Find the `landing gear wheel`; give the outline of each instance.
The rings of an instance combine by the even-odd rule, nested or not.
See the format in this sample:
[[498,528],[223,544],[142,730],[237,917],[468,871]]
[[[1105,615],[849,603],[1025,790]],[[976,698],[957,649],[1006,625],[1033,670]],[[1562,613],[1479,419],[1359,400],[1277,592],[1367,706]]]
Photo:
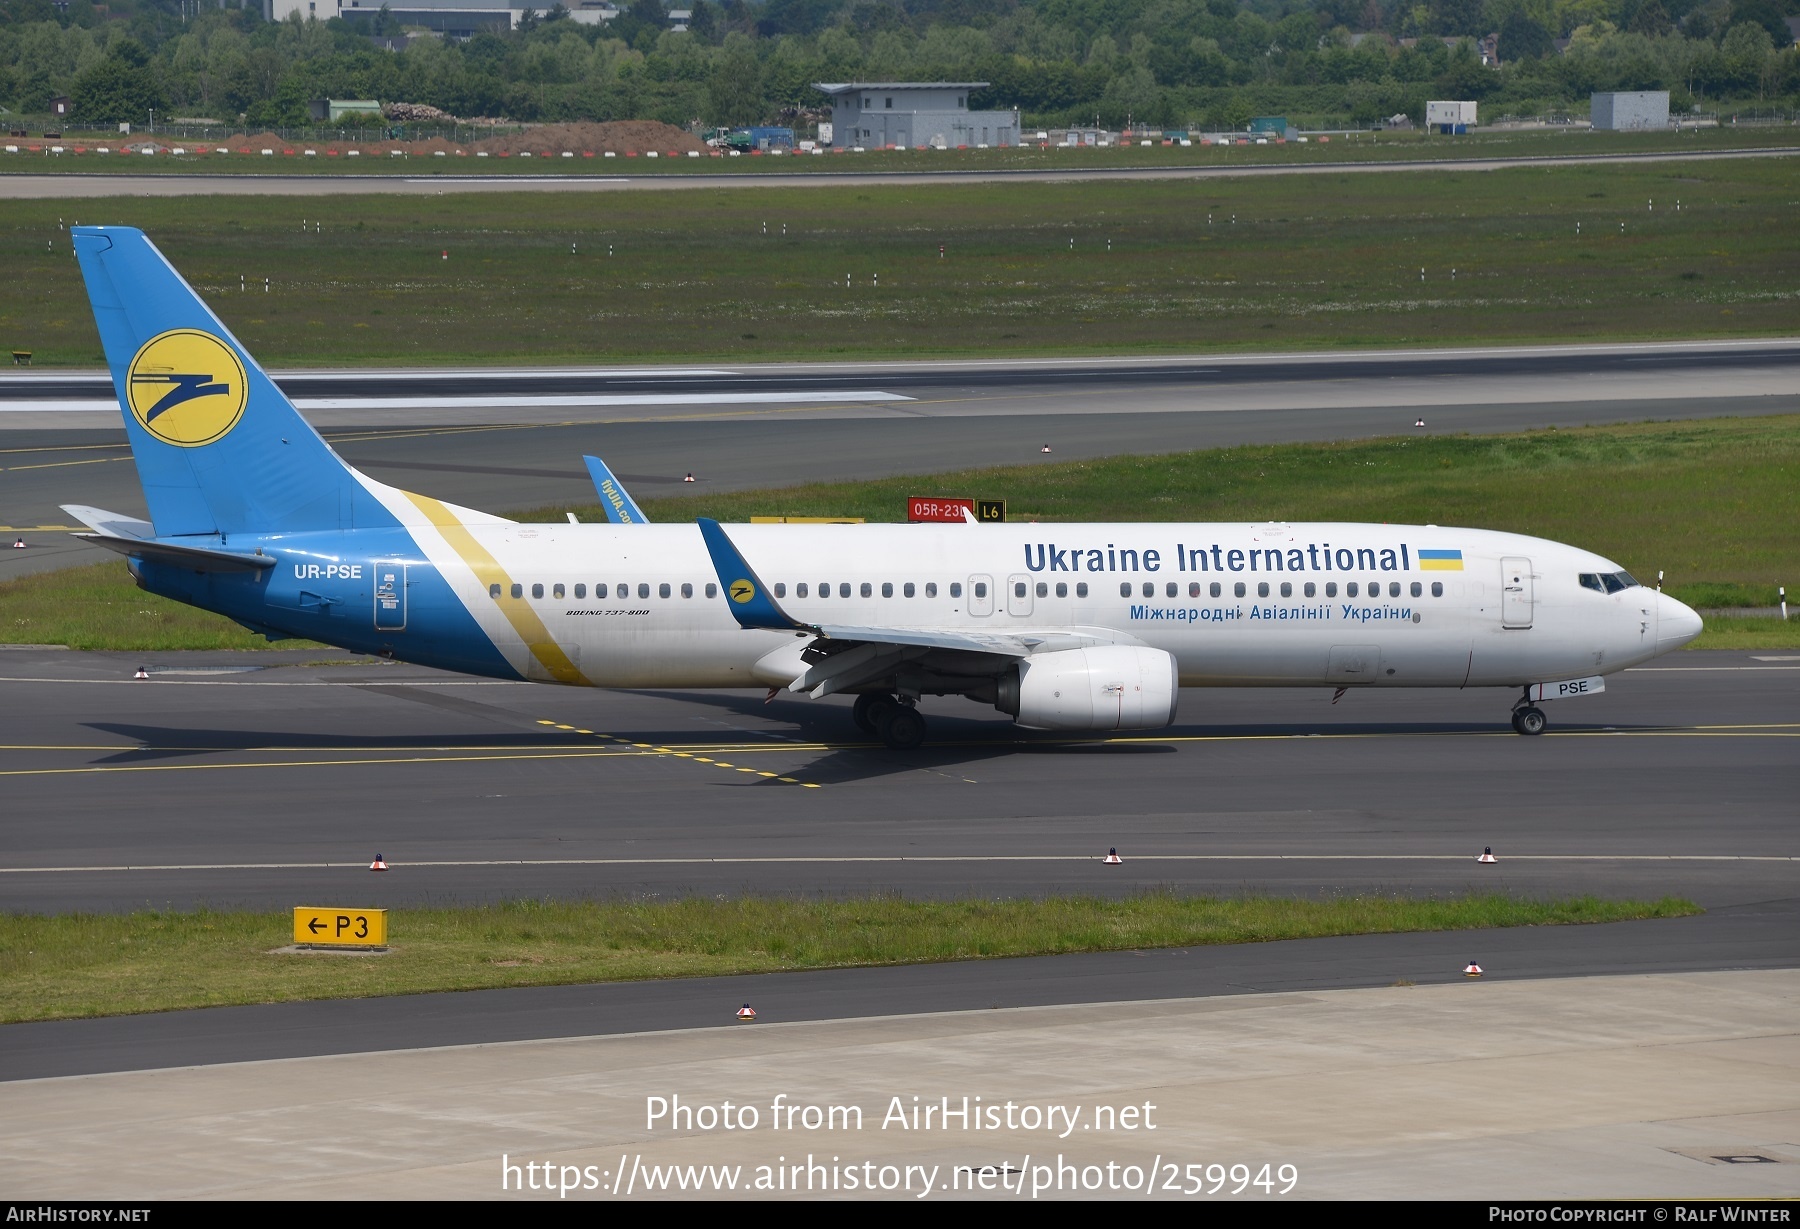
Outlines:
[[1514,728],[1521,735],[1534,736],[1542,733],[1547,725],[1547,718],[1543,711],[1535,707],[1527,707],[1515,711],[1512,720]]
[[881,719],[898,706],[898,702],[890,695],[882,693],[866,693],[858,696],[854,703],[852,714],[854,723],[867,734],[875,735],[879,734]]
[[926,723],[916,709],[910,706],[896,704],[890,712],[885,713],[879,727],[879,736],[888,747],[895,749],[912,749],[921,745],[926,735]]

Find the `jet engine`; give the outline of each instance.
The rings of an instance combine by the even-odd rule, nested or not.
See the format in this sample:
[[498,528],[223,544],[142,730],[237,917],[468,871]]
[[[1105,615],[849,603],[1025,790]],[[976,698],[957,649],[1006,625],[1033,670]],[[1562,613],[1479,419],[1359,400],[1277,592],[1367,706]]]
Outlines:
[[1113,730],[1162,728],[1174,721],[1179,686],[1176,662],[1168,652],[1147,647],[1101,646],[1050,652],[1027,657],[1000,679],[996,707],[1027,728],[1059,730]]

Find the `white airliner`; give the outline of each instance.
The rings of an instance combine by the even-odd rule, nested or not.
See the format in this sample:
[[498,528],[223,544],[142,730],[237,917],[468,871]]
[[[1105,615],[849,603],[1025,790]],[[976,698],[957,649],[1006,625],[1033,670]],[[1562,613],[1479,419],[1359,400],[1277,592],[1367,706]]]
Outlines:
[[1545,729],[1540,701],[1603,691],[1605,676],[1686,644],[1702,630],[1698,615],[1592,552],[1542,539],[1474,529],[1356,524],[773,525],[649,525],[603,464],[590,463],[609,510],[609,524],[520,524],[377,483],[344,464],[139,230],[75,226],[73,236],[149,507],[149,522],[87,508],[68,508],[94,531],[82,537],[124,554],[142,588],[228,616],[272,638],[299,637],[471,674],[587,686],[787,689],[815,696],[854,693],[856,723],[896,748],[923,741],[922,696],[961,696],[996,708],[1027,728],[1072,731],[1155,729],[1172,723],[1181,686],[1514,688],[1513,728],[1526,735]]

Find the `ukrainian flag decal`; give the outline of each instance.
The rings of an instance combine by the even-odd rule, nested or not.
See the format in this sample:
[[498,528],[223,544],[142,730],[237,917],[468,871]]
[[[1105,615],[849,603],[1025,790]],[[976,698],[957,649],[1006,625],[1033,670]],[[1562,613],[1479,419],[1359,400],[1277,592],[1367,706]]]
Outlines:
[[1420,570],[1459,571],[1464,569],[1461,549],[1421,549],[1417,551]]

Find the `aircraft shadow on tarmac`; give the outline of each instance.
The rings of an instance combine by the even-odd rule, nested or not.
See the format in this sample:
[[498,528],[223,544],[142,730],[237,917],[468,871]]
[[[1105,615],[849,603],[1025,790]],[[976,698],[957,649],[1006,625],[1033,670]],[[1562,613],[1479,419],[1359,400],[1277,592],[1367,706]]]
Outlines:
[[[95,760],[96,765],[123,765],[210,754],[262,751],[277,749],[348,752],[394,750],[427,752],[501,748],[527,750],[571,745],[565,737],[547,738],[527,731],[486,734],[444,734],[354,735],[159,726],[118,722],[88,722],[89,729],[137,742],[138,746]],[[582,748],[593,747],[592,742],[582,742]]]

